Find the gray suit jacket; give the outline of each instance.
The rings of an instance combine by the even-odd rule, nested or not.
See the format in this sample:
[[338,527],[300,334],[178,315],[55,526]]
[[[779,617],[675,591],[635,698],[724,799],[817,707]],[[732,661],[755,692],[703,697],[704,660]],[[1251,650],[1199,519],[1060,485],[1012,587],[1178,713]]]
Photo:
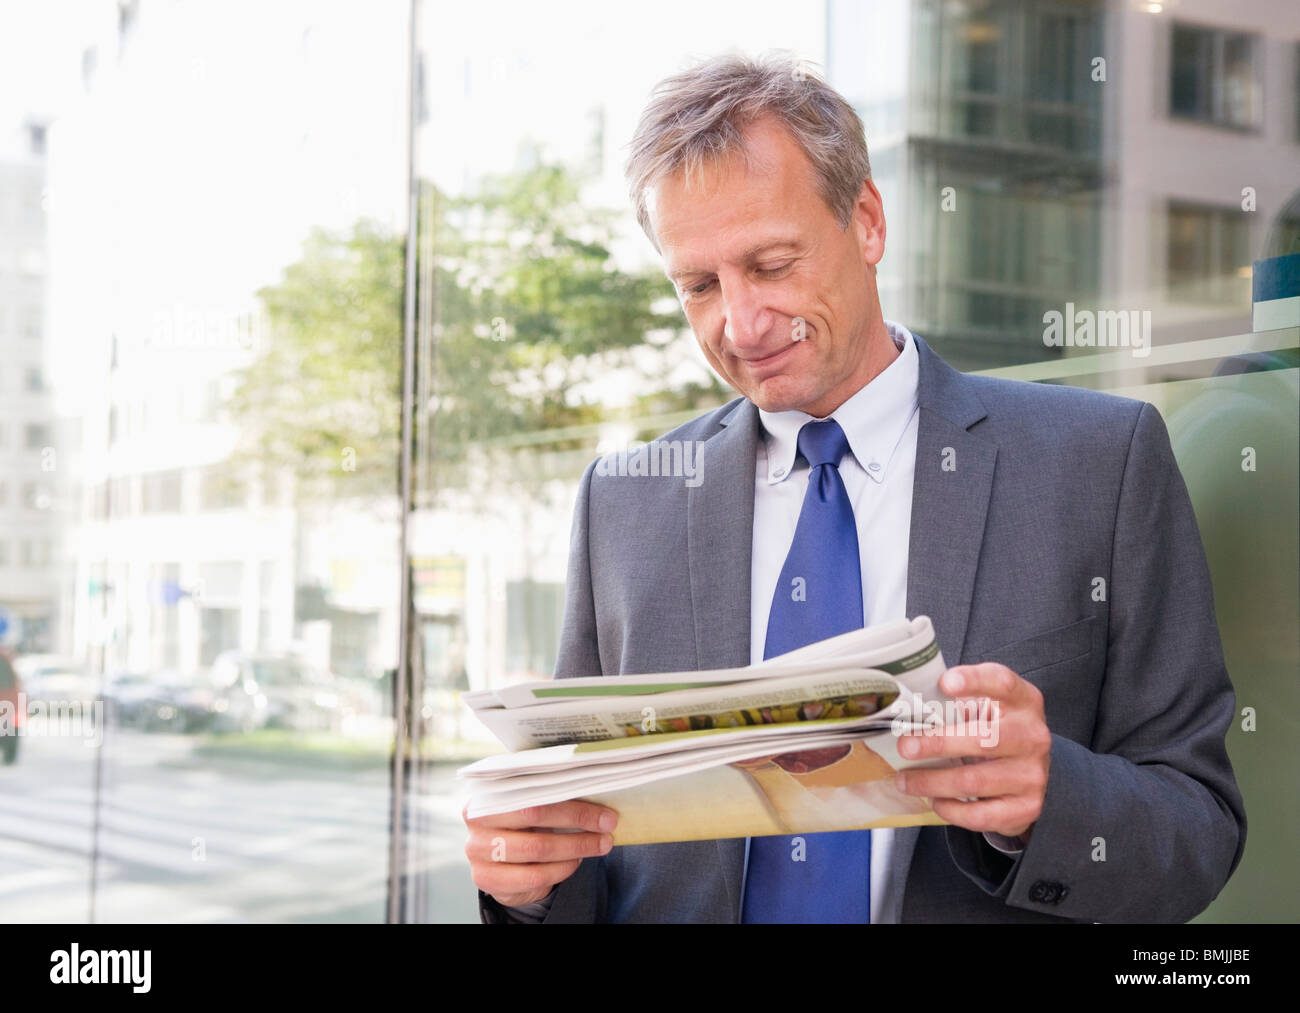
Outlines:
[[[920,414],[908,562],[907,615],[930,615],[947,664],[1001,661],[1041,689],[1053,742],[1043,810],[1025,852],[1012,859],[989,846],[981,834],[950,826],[897,830],[892,874],[906,880],[900,903],[882,921],[1011,922],[1186,921],[1207,907],[1235,868],[1244,847],[1245,815],[1224,743],[1236,706],[1218,636],[1208,570],[1188,495],[1158,412],[1149,404],[1085,390],[965,375],[954,371],[918,338]],[[603,476],[587,468],[576,505],[557,678],[740,666],[750,662],[750,562],[759,417],[753,404],[740,398],[665,435],[663,439],[703,441],[701,482],[693,487],[681,479]],[[623,847],[584,863],[555,893],[547,922],[736,922],[739,916],[745,841],[736,839]],[[481,896],[484,921],[510,920],[491,899]]]

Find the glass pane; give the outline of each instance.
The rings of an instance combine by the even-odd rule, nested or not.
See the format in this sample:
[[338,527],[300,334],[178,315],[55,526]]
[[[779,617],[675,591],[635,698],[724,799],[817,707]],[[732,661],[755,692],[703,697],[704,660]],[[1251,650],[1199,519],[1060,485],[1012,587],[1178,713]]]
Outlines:
[[[412,570],[420,763],[411,819],[423,826],[424,850],[412,843],[408,909],[425,921],[478,921],[477,896],[466,865],[456,764],[500,748],[459,701],[462,690],[492,689],[550,675],[555,664],[574,496],[583,469],[597,453],[643,439],[726,399],[726,392],[702,361],[654,252],[631,213],[621,172],[626,143],[652,85],[693,54],[736,44],[757,49],[792,48],[820,63],[826,42],[821,8],[774,3],[660,4],[653,17],[609,4],[574,2],[557,9],[496,1],[469,7],[420,4],[421,57],[429,112],[417,135],[417,165],[423,191],[421,231],[419,418]],[[559,62],[543,55],[561,48],[569,55]]]
[[[491,689],[544,674],[551,665],[576,477],[597,454],[665,431],[729,396],[701,365],[679,318],[656,319],[655,258],[628,214],[614,149],[627,142],[652,83],[700,57],[738,45],[755,53],[772,44],[826,62],[828,78],[861,113],[889,224],[889,246],[876,278],[886,318],[903,321],[956,367],[1149,398],[1165,413],[1202,522],[1218,594],[1239,595],[1238,570],[1223,560],[1234,537],[1219,506],[1241,492],[1196,440],[1206,420],[1294,412],[1295,333],[1264,340],[1250,333],[1249,266],[1290,196],[1284,192],[1243,194],[1233,164],[1292,179],[1294,155],[1232,131],[1207,143],[1199,120],[1224,120],[1223,93],[1232,116],[1264,115],[1243,79],[1258,80],[1262,46],[1223,40],[1286,33],[1280,2],[1257,25],[1242,11],[1232,32],[1171,23],[1164,5],[928,0],[870,5],[834,0],[824,6],[828,37],[801,43],[784,7],[721,4],[693,13],[690,53],[658,39],[650,22],[624,32],[615,15],[568,2],[561,20],[584,28],[569,52],[599,91],[581,90],[566,67],[544,59],[552,26],[520,5],[494,4],[473,15],[423,4],[421,39],[430,110],[417,148],[422,181],[419,404],[414,585],[422,664],[427,836],[434,842],[427,883],[410,883],[426,918],[473,919],[472,885],[452,854],[465,837],[441,759],[473,757],[496,747],[473,720],[454,721],[452,685]],[[1261,660],[1247,645],[1265,620],[1247,630],[1220,608],[1238,693],[1261,692],[1297,654],[1294,636],[1270,624],[1277,656]],[[1051,345],[1045,325],[1052,314],[1081,312],[1149,322],[1126,349]],[[1293,568],[1295,499],[1269,484],[1250,516],[1282,547],[1277,574]],[[592,278],[583,248],[599,257],[605,313],[619,313],[620,327],[591,327],[593,308],[574,276]],[[1169,66],[1170,104],[1154,106],[1121,68]],[[1240,765],[1243,791],[1263,798],[1260,753]],[[1294,434],[1285,426],[1268,443],[1270,458],[1295,459]],[[733,35],[710,36],[713,18],[731,18]],[[1291,607],[1295,597],[1268,573],[1269,586]],[[1226,899],[1205,917],[1222,919],[1237,901]],[[479,16],[509,28],[489,34]]]
[[[39,60],[18,59],[25,82],[48,83],[40,128],[0,158],[0,322],[4,361],[31,367],[20,397],[11,366],[0,377],[5,479],[32,492],[3,506],[3,539],[15,550],[0,561],[0,613],[13,663],[31,705],[80,707],[62,730],[31,720],[14,765],[0,768],[0,921],[381,921],[386,918],[392,741],[391,672],[397,665],[400,576],[398,442],[405,210],[407,4],[377,3],[87,4],[70,13],[5,13],[0,38],[27,37]],[[11,288],[8,257],[29,254],[38,276]],[[71,82],[39,68],[73,67]]]
[[1252,37],[1244,35],[1229,35],[1224,40],[1223,47],[1224,59],[1223,82],[1223,103],[1225,121],[1236,126],[1254,126],[1256,119],[1256,88],[1257,70]]
[[1211,114],[1210,96],[1211,92],[1211,33],[1184,26],[1175,26],[1172,31],[1170,103],[1172,113],[1197,118],[1209,118]]
[[[1300,72],[1294,4],[1281,0],[1217,12],[1213,27],[1175,21],[1178,4],[997,0],[670,1],[646,12],[589,0],[451,5],[415,0],[138,4],[95,0],[81,5],[7,5],[0,22],[0,921],[90,921],[478,921],[478,902],[466,863],[458,765],[501,748],[468,711],[465,694],[549,676],[556,666],[577,480],[595,456],[641,443],[735,396],[703,359],[657,256],[628,205],[622,165],[638,116],[657,80],[715,52],[788,49],[819,67],[862,116],[890,236],[876,279],[885,318],[904,323],[956,367],[1027,381],[1084,386],[1151,401],[1164,416],[1202,528],[1238,708],[1296,712],[1300,329],[1283,306],[1250,303],[1261,260],[1300,250],[1296,103],[1263,99],[1263,73],[1285,82]],[[1234,725],[1228,743],[1251,820],[1251,850],[1204,920],[1294,920],[1296,812],[1272,800],[1300,792],[1286,723],[1261,720],[1257,731]],[[1073,314],[1134,321],[1128,347],[1051,343],[1048,319]],[[414,268],[414,372],[403,375],[407,253]],[[408,251],[408,141],[412,141],[417,227]],[[398,460],[412,460],[410,501],[398,494]],[[1153,93],[1141,69],[1169,68]]]

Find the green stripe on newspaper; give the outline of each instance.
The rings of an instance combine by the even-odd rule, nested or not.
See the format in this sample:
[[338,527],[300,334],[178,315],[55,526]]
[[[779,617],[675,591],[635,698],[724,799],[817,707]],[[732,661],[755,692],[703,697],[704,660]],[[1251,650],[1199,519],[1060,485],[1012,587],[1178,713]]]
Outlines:
[[610,686],[568,688],[561,686],[534,689],[532,692],[535,697],[560,697],[623,696],[649,694],[699,688],[732,685],[736,684],[736,680],[727,680],[715,682],[670,683],[629,685],[617,682],[615,677]]
[[919,667],[933,659],[939,652],[937,641],[931,641],[928,645],[915,653],[898,661],[871,666],[890,675],[898,675]]
[[[650,742],[659,743],[683,740],[753,729],[782,727],[781,725],[772,724],[758,726],[702,729],[685,732],[656,733],[648,735],[636,735],[613,739],[576,743],[574,747],[576,753],[587,753],[632,747]],[[860,716],[844,718],[816,719],[788,723],[788,727],[801,729],[819,726],[831,727],[861,720]],[[865,736],[874,730],[869,728],[862,731]]]

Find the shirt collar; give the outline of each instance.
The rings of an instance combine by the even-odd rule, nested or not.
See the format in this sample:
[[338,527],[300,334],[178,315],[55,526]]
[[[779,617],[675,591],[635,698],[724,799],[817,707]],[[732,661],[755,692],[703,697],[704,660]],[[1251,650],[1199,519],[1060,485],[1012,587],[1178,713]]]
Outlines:
[[[886,320],[886,327],[900,353],[886,368],[831,414],[844,431],[851,452],[868,476],[878,483],[883,482],[897,446],[916,408],[919,370],[916,346],[910,331],[901,324]],[[767,464],[767,480],[771,485],[786,480],[796,464],[798,435],[804,424],[814,420],[813,416],[797,410],[772,413],[760,409]]]

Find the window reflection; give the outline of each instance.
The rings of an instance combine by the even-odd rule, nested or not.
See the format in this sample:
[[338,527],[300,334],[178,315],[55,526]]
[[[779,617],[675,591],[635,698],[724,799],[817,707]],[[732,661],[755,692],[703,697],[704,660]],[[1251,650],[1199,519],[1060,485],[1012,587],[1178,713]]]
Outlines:
[[[651,84],[697,57],[738,45],[736,23],[750,26],[744,49],[792,48],[821,66],[863,117],[873,169],[889,221],[889,247],[877,276],[886,316],[903,321],[960,368],[1102,389],[1154,401],[1166,415],[1210,545],[1228,546],[1239,530],[1215,504],[1233,499],[1193,420],[1222,411],[1239,422],[1295,412],[1296,334],[1251,333],[1250,264],[1287,237],[1289,193],[1239,177],[1233,166],[1251,165],[1260,180],[1295,176],[1290,111],[1279,104],[1267,121],[1260,92],[1266,47],[1283,45],[1280,3],[1266,26],[1244,11],[1221,29],[1184,23],[1159,4],[998,0],[831,0],[813,6],[825,31],[801,38],[799,19],[782,6],[718,5],[720,25],[694,21],[689,54],[646,22],[574,2],[565,8],[589,33],[574,44],[585,79],[604,83],[600,92],[575,87],[568,68],[540,58],[555,27],[516,4],[496,3],[473,15],[421,3],[425,113],[416,137],[421,200],[415,510],[412,518],[414,666],[425,782],[416,781],[427,830],[449,848],[464,844],[446,757],[468,758],[497,747],[456,702],[456,687],[478,689],[545,675],[553,663],[574,492],[583,467],[598,454],[657,435],[732,396],[705,370],[673,305],[654,301],[657,261],[632,222],[612,146],[628,138]],[[1151,361],[1106,349],[1048,347],[1044,314],[1078,309],[1150,314]],[[416,918],[476,918],[467,871],[451,885],[435,860],[425,881],[412,860]],[[1295,554],[1293,500],[1271,485],[1250,515],[1288,567]],[[1279,657],[1254,652],[1247,629],[1224,615],[1240,693],[1277,677]],[[1206,918],[1227,917],[1252,889],[1248,871]],[[1267,356],[1268,379],[1240,377],[1230,362]],[[1235,597],[1237,572],[1215,552],[1219,593]],[[1294,459],[1294,426],[1259,439]],[[595,290],[608,315],[598,319],[584,295]],[[600,254],[584,265],[579,242]],[[1293,604],[1294,588],[1274,592]]]
[[[50,84],[43,120],[11,139],[0,122],[0,335],[10,368],[0,374],[0,460],[11,495],[1,507],[0,635],[33,713],[52,704],[84,704],[98,747],[68,730],[32,730],[0,780],[0,919],[185,921],[382,920],[386,915],[392,739],[391,670],[396,667],[400,555],[396,482],[408,5],[396,0],[374,4],[90,4],[76,14],[10,13],[0,36],[25,36],[46,62],[21,63],[26,82]],[[40,67],[73,66],[71,81]]]
[[[1295,16],[1281,0],[1199,24],[1193,5],[1003,0],[662,3],[652,17],[589,0],[449,6],[416,0],[416,314],[411,503],[398,502],[406,255],[408,3],[110,4],[86,21],[27,11],[30,60],[6,49],[0,69],[25,86],[43,63],[72,69],[42,109],[0,107],[0,701],[87,706],[77,731],[0,738],[0,918],[14,920],[379,920],[387,916],[390,834],[400,833],[399,910],[409,920],[476,921],[454,768],[496,746],[461,705],[463,692],[547,676],[554,665],[576,481],[591,458],[658,434],[733,396],[705,365],[623,191],[622,148],[652,84],[696,57],[726,49],[790,48],[819,65],[860,112],[890,228],[879,278],[883,306],[961,368],[1105,389],[1156,402],[1165,414],[1203,526],[1238,693],[1282,694],[1297,661],[1294,641],[1272,635],[1295,610],[1294,472],[1279,465],[1249,487],[1221,461],[1249,443],[1265,461],[1295,462],[1296,338],[1290,325],[1253,328],[1252,263],[1300,249],[1296,175],[1300,107],[1273,84],[1300,80]],[[1044,314],[1070,306],[1152,312],[1156,352],[1149,361],[1043,343]],[[1254,918],[1278,903],[1266,866],[1249,858],[1217,912]],[[1248,798],[1289,762],[1282,748],[1233,753]],[[402,582],[409,583],[408,673],[398,671]],[[1253,840],[1285,839],[1266,812],[1252,822]],[[398,690],[408,734],[393,765]],[[391,826],[393,766],[407,803]]]

